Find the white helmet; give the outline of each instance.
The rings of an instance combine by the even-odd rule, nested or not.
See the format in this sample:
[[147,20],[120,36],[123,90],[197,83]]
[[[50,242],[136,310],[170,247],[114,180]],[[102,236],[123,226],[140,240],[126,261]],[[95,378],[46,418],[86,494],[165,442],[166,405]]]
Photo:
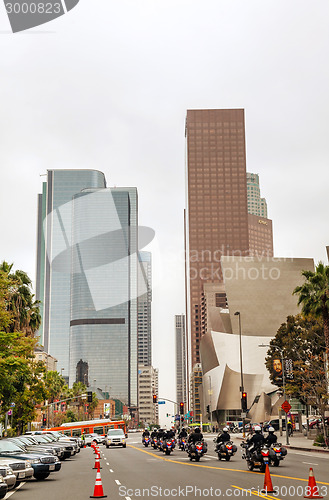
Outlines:
[[268,429],[268,432],[275,432],[275,430],[271,425]]
[[261,431],[261,427],[258,425],[256,425],[254,429],[256,431],[254,432],[258,432]]
[[228,428],[226,427],[224,427],[223,430],[223,432],[228,432]]

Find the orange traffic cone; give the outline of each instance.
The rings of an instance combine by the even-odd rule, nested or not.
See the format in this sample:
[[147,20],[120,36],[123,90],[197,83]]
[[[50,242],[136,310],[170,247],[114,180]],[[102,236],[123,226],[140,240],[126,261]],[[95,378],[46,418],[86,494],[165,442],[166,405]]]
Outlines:
[[100,455],[98,454],[97,453],[95,461],[95,465],[94,465],[93,469],[97,469],[98,472],[101,469],[100,464]]
[[264,486],[263,490],[260,491],[263,493],[274,493],[274,491],[271,478],[268,464],[266,464],[265,475],[264,482]]
[[317,487],[313,471],[313,468],[310,468],[308,485],[307,489],[308,495],[306,496],[304,496],[304,498],[313,499],[322,499],[323,497],[318,494],[319,492],[319,488]]
[[96,479],[95,483],[94,492],[93,496],[90,496],[90,498],[106,498],[107,496],[108,495],[104,495],[101,478],[101,475],[99,471],[97,471],[96,475]]

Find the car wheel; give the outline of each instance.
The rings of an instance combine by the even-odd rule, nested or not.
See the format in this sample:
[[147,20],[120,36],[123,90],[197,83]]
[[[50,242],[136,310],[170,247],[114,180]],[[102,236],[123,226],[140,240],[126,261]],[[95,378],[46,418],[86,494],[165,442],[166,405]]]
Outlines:
[[109,445],[107,443],[106,446],[107,450],[109,447]]
[[123,448],[126,448],[126,444],[125,445],[124,443]]
[[39,481],[40,480],[44,480],[51,474],[49,473],[39,473],[41,474],[36,474],[34,475],[35,479]]

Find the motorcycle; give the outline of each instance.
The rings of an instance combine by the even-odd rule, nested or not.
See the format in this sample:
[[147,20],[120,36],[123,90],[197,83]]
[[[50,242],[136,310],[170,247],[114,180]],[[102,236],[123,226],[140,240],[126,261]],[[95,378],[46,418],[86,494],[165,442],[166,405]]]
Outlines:
[[163,441],[162,450],[166,455],[170,455],[170,454],[173,450],[175,447],[175,439],[171,438],[173,439],[166,439]]
[[200,441],[198,442],[189,444],[187,450],[188,455],[191,462],[194,458],[197,463],[203,455],[207,452],[207,443],[204,441]]
[[287,449],[283,447],[281,443],[274,443],[270,448],[270,465],[275,465],[273,466],[278,467],[280,465],[280,461],[282,461],[287,454]]
[[186,451],[187,447],[187,441],[185,437],[181,438],[180,437],[179,446],[180,450],[185,451]]
[[223,443],[219,443],[215,450],[218,454],[218,460],[225,459],[226,461],[230,461],[231,457],[236,453],[237,449],[236,445],[234,445],[232,441],[228,441]]
[[151,441],[150,437],[147,437],[147,436],[143,439],[143,443],[145,447],[148,447]]
[[157,438],[155,437],[154,438],[153,437],[151,441],[151,445],[155,450],[157,447]]
[[241,445],[245,450],[242,456],[243,459],[246,459],[247,463],[248,470],[252,471],[254,468],[258,468],[262,473],[265,472],[266,467],[270,462],[270,450],[268,446],[263,445],[256,448],[254,447],[248,448],[248,443],[242,442]]

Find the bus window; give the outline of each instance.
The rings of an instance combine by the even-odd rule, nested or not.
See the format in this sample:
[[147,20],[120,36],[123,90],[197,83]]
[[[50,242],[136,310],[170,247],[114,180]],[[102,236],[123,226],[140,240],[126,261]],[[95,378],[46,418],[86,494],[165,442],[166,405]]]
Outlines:
[[96,427],[94,427],[93,432],[101,435],[104,434],[103,429],[103,425],[102,427],[98,426]]
[[73,429],[72,432],[72,436],[80,436],[81,434],[81,430],[79,429]]

